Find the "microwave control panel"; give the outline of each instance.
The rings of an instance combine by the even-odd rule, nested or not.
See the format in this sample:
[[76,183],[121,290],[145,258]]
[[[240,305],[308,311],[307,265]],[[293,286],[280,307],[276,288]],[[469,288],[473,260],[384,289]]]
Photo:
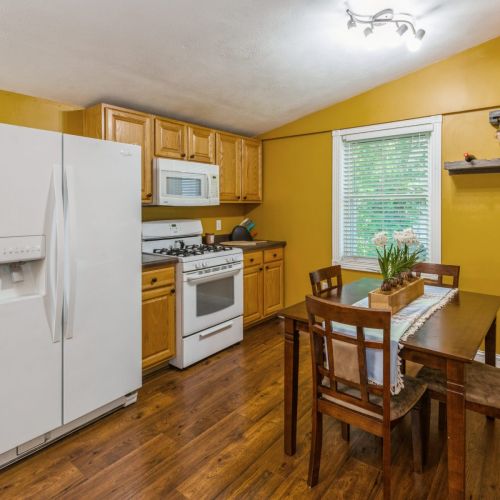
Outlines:
[[0,237],[0,264],[29,261],[43,259],[45,256],[45,235],[36,235],[33,236]]

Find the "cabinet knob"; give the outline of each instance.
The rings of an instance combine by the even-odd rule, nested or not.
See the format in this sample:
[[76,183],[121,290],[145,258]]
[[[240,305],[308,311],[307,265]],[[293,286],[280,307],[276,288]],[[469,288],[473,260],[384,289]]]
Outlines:
[[253,262],[254,260],[254,258],[250,258],[250,262]]
[[242,198],[246,200],[247,198],[247,196],[245,196]]
[[269,270],[269,266],[266,266],[266,270]]
[[273,257],[276,258],[277,256],[276,252],[275,254],[274,252]]
[[190,154],[190,157],[191,159],[196,157],[195,156],[193,153],[191,156]]
[[240,198],[241,200],[241,196],[237,196],[238,201]]
[[151,198],[152,197],[152,193],[147,193],[146,196],[146,198]]
[[171,289],[171,293],[170,291],[171,295],[173,295],[175,294],[175,289]]
[[259,267],[259,271],[263,271],[263,270],[262,266],[260,269]]
[[180,157],[181,156],[183,159],[186,155],[186,153],[181,153]]
[[158,281],[157,277],[153,277],[151,280],[151,284],[153,284],[157,282]]

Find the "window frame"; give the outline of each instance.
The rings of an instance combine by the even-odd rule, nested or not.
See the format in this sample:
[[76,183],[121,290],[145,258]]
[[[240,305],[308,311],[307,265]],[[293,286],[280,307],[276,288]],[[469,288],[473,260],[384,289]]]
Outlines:
[[430,131],[429,150],[429,212],[430,216],[429,247],[429,262],[441,263],[441,142],[442,114],[427,117],[338,130],[332,131],[332,227],[332,264],[339,264],[346,269],[379,273],[379,267],[376,259],[357,257],[343,257],[343,195],[342,182],[343,178],[344,138],[348,137],[354,139],[371,139]]

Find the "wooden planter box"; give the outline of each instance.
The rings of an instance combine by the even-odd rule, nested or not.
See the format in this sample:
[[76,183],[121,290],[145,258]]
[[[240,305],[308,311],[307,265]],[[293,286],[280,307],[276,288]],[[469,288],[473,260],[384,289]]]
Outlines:
[[391,309],[393,315],[397,312],[417,298],[423,295],[424,291],[424,278],[419,278],[406,285],[390,292],[382,292],[379,288],[369,293],[369,307],[377,309]]

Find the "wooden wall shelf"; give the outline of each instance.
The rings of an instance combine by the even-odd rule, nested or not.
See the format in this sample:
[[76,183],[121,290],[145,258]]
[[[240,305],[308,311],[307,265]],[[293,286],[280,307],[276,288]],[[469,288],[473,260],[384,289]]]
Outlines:
[[473,160],[470,162],[463,161],[449,162],[445,162],[444,167],[448,171],[450,175],[460,174],[485,173],[500,173],[500,157],[495,159],[483,160]]

